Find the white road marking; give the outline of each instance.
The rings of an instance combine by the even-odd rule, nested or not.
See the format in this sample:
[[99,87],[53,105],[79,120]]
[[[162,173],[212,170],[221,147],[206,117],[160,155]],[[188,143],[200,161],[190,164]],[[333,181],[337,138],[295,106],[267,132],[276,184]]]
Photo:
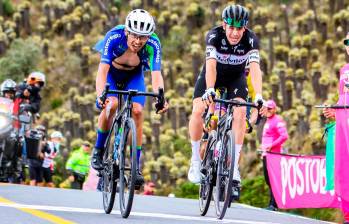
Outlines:
[[[179,220],[203,221],[207,222],[224,223],[228,223],[251,224],[278,224],[280,223],[270,222],[251,221],[245,220],[237,220],[227,219],[219,220],[215,218],[209,217],[186,216],[157,213],[135,212],[131,212],[132,217],[133,216],[148,217]],[[54,211],[69,212],[92,213],[104,213],[104,210],[100,209],[80,208],[72,207],[50,206],[35,205],[25,204],[20,204],[0,203],[0,207],[26,208],[39,210]],[[111,213],[119,215],[121,211],[115,210]]]

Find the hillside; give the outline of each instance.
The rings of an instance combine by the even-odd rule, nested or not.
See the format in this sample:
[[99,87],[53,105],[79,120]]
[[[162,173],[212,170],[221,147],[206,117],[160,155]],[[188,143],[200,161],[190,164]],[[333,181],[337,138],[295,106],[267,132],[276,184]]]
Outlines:
[[[191,108],[191,100],[194,84],[204,59],[204,41],[206,32],[213,26],[220,24],[220,13],[228,1],[210,0],[194,1],[174,0],[161,1],[157,0],[90,0],[14,1],[0,0],[0,81],[10,77],[19,82],[31,71],[36,70],[43,71],[47,76],[47,84],[42,94],[43,99],[41,122],[52,130],[61,130],[65,136],[66,155],[84,139],[94,142],[97,113],[94,108],[95,92],[94,81],[100,57],[91,48],[111,27],[123,22],[128,11],[133,8],[145,8],[154,16],[157,24],[156,32],[160,38],[163,50],[162,72],[165,78],[166,94],[172,107],[167,114],[161,117],[154,114],[150,100],[147,104],[144,128],[145,167],[144,171],[146,179],[156,181],[159,187],[158,194],[166,195],[183,184],[186,180],[190,150],[187,126]],[[286,145],[290,153],[311,154],[324,154],[324,143],[322,137],[325,121],[320,112],[314,105],[326,102],[335,102],[337,88],[339,69],[348,60],[342,42],[348,30],[349,2],[344,0],[332,1],[325,0],[313,1],[270,0],[256,1],[235,1],[250,8],[251,16],[248,27],[256,33],[261,42],[261,67],[263,71],[263,95],[265,99],[273,98],[280,107],[279,111],[286,120],[290,137]],[[252,134],[248,135],[245,144],[242,174],[247,179],[252,179],[261,174],[261,164],[256,153],[259,143],[258,139],[262,126],[256,128]],[[150,75],[146,74],[147,84],[150,84]],[[61,177],[56,177],[57,183],[61,181]],[[330,216],[325,219],[336,219]]]

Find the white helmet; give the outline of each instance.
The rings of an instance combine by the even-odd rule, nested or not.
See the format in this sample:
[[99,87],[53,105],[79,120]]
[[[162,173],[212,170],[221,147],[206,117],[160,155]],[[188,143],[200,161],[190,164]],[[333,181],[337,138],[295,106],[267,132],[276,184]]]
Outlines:
[[16,82],[15,82],[11,79],[6,79],[1,85],[1,92],[4,96],[4,92],[8,91],[12,91],[15,92],[16,90],[16,86],[17,86]]
[[63,138],[63,136],[61,132],[59,131],[55,131],[51,133],[50,137],[53,138]]
[[153,18],[146,10],[140,9],[135,9],[128,14],[126,18],[125,24],[126,30],[132,33],[134,33],[138,35],[148,35],[150,36],[155,30],[155,23]]

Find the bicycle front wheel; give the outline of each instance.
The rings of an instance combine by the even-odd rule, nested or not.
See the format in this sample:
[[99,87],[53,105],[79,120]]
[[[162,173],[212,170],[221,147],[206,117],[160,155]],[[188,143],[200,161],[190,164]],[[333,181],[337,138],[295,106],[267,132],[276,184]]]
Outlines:
[[217,169],[217,173],[215,193],[215,204],[216,214],[219,219],[223,219],[225,215],[227,209],[230,204],[231,200],[231,196],[233,183],[233,178],[235,159],[235,136],[233,131],[230,130],[224,134],[223,138],[221,155],[218,160]]
[[121,144],[119,167],[120,171],[119,186],[119,194],[120,210],[123,218],[127,218],[129,216],[132,206],[134,195],[137,164],[136,139],[136,130],[134,121],[131,117],[125,122],[123,136]]
[[116,181],[118,176],[118,170],[115,164],[115,161],[113,157],[115,144],[115,136],[118,130],[117,125],[116,123],[110,131],[103,157],[103,165],[104,167],[102,171],[103,185],[102,184],[103,205],[105,212],[105,213],[109,214],[112,210],[113,209],[116,191],[116,187],[117,183]]
[[216,131],[212,130],[208,137],[206,149],[203,160],[201,163],[202,171],[204,177],[200,184],[199,193],[199,199],[200,215],[205,216],[209,208],[210,203],[212,198],[212,194],[214,177],[214,167],[213,154],[216,143],[217,134]]

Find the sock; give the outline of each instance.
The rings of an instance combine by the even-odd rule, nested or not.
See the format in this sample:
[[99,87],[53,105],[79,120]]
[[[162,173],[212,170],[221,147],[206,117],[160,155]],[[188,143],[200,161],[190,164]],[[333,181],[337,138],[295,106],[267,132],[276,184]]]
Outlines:
[[191,140],[193,141],[191,141],[192,152],[192,156],[191,160],[194,161],[200,161],[200,156],[199,152],[200,148],[200,140],[196,141]]
[[137,158],[138,170],[140,167],[140,158],[142,150],[142,146],[138,146],[136,147],[137,151]]
[[106,140],[109,133],[109,129],[108,131],[104,131],[99,129],[97,131],[97,138],[95,146],[95,148],[100,149],[104,149],[104,145]]
[[241,179],[240,174],[238,168],[239,170],[239,164],[238,164],[240,156],[240,152],[241,152],[242,145],[238,144],[235,144],[235,157],[234,170],[233,179],[239,181],[240,183]]

